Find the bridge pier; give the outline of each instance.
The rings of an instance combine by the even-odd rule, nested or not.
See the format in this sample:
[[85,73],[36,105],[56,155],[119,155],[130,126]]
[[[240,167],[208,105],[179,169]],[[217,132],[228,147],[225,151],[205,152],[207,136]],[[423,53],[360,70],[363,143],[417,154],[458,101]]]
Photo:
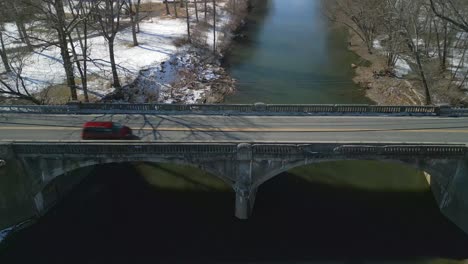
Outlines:
[[253,163],[253,159],[252,144],[239,144],[237,147],[237,156],[236,177],[236,182],[234,183],[233,188],[236,194],[235,201],[235,216],[240,219],[245,220],[249,218],[252,212],[254,205],[257,190],[254,186]]
[[235,216],[240,219],[244,220],[248,219],[251,215],[253,210],[254,205],[256,196],[257,188],[239,188],[234,191],[236,191],[235,210]]
[[427,176],[432,192],[439,207],[442,213],[460,228],[468,234],[468,192],[466,191],[468,186],[468,160],[459,160],[457,161],[445,161],[433,162],[428,166],[430,174],[431,175]]

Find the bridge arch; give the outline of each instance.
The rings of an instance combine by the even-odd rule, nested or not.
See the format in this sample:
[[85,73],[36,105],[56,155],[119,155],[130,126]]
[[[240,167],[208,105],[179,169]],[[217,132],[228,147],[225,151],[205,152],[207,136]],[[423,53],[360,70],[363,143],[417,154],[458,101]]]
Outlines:
[[124,158],[126,159],[107,159],[97,160],[93,159],[87,160],[83,160],[72,162],[67,162],[62,166],[56,167],[44,172],[48,175],[42,178],[46,179],[42,182],[40,190],[44,188],[54,180],[58,177],[65,175],[76,170],[92,166],[101,165],[111,164],[116,163],[134,163],[138,162],[145,163],[157,163],[174,164],[188,166],[200,169],[200,170],[209,174],[217,177],[227,184],[231,186],[234,182],[231,178],[227,176],[225,172],[217,168],[217,166],[206,166],[206,164],[187,161],[185,160],[160,158],[156,158],[134,159]]
[[433,167],[433,164],[428,164],[427,162],[423,162],[416,160],[408,160],[386,159],[370,159],[320,159],[302,160],[284,163],[278,164],[278,166],[274,167],[267,171],[257,179],[254,183],[252,187],[257,188],[266,182],[270,180],[283,173],[293,169],[310,165],[314,164],[318,164],[331,162],[350,161],[376,161],[389,164],[398,164],[407,166],[418,170],[428,174],[436,181],[442,177],[441,173],[437,169]]

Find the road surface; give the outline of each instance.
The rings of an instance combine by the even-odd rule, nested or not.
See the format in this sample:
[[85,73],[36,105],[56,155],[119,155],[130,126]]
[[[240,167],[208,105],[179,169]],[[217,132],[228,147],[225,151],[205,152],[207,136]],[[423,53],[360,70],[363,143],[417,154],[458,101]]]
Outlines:
[[330,116],[216,116],[190,115],[169,116],[147,115],[48,115],[26,114],[1,114],[0,119],[0,141],[79,141],[82,125],[88,121],[113,121],[131,127],[134,133],[141,141],[216,142],[289,142],[293,143],[322,142],[360,142],[416,143],[457,144],[468,144],[468,118],[424,117],[370,117],[348,116],[344,117]]

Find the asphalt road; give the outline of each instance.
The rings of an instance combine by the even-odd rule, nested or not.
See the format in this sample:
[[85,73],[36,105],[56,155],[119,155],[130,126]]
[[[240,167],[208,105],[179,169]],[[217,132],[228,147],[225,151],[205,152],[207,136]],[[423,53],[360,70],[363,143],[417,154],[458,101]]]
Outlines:
[[88,121],[113,121],[131,127],[135,135],[142,141],[215,142],[289,142],[293,143],[324,142],[355,142],[422,143],[451,144],[468,144],[468,118],[424,117],[374,117],[298,116],[294,117],[288,116],[206,116],[188,115],[172,116],[140,115],[46,115],[24,114],[1,114],[0,119],[0,141],[79,141],[82,125]]

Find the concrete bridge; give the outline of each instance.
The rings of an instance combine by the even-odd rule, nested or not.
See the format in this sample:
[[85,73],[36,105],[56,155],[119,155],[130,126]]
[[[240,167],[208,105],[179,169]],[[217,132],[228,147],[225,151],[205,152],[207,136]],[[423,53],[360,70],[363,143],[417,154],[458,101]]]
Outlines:
[[[224,180],[235,191],[235,215],[241,219],[248,219],[253,209],[257,189],[265,182],[277,175],[293,168],[315,163],[343,160],[379,160],[385,162],[403,163],[426,172],[435,198],[442,212],[468,234],[468,136],[468,118],[463,117],[464,109],[455,109],[456,115],[448,109],[422,107],[415,113],[409,113],[401,107],[394,107],[399,114],[372,112],[366,116],[363,111],[346,113],[338,112],[325,117],[321,114],[304,117],[304,111],[272,113],[263,109],[263,114],[251,114],[237,115],[231,111],[228,115],[211,112],[209,116],[184,112],[174,115],[144,112],[157,110],[133,110],[99,109],[85,113],[62,112],[45,107],[33,114],[21,107],[0,110],[0,187],[0,217],[0,229],[12,225],[26,217],[43,214],[60,198],[53,192],[47,191],[49,186],[71,171],[99,164],[130,162],[154,162],[184,164],[197,167]],[[112,120],[131,126],[140,141],[81,141],[79,136],[82,123],[90,120]],[[28,208],[31,215],[19,214],[17,218],[8,217],[9,221],[2,221],[12,211],[12,206]],[[80,179],[73,179],[59,187],[66,190],[72,188]],[[6,194],[5,188],[14,189]]]

